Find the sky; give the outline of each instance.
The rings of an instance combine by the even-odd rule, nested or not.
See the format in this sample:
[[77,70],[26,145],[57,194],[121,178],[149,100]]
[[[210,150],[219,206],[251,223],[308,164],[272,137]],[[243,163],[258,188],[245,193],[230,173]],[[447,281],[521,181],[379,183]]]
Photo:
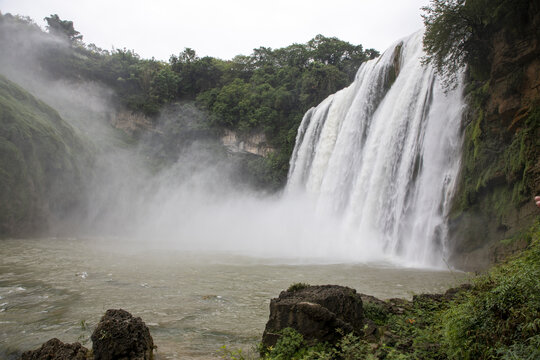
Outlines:
[[319,34],[329,37],[336,37],[356,45],[361,44],[366,48],[374,48],[382,52],[395,41],[422,28],[421,7],[429,4],[429,0],[249,0],[222,1],[216,0],[153,0],[149,1],[137,0],[0,0],[0,12],[29,16],[45,29],[43,18],[57,13],[61,19],[73,21],[75,29],[83,35],[83,41],[88,44],[93,43],[102,49],[125,48],[133,50],[144,58],[154,58],[167,61],[172,54],[178,54],[188,47],[196,50],[198,56],[211,56],[223,59],[230,59],[237,55],[249,55],[255,47],[281,48],[294,43],[304,43]]

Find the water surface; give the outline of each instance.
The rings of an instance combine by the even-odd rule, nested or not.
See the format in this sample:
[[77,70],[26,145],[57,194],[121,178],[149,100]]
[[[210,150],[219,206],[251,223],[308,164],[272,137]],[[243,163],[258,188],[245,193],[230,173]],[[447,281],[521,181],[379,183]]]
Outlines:
[[27,240],[4,240],[0,249],[0,359],[12,353],[36,348],[54,336],[65,342],[81,341],[91,348],[90,335],[103,313],[109,308],[122,308],[143,319],[149,327],[158,351],[158,359],[188,359],[217,358],[222,345],[249,351],[260,339],[269,314],[269,300],[293,283],[302,282],[314,285],[335,284],[349,286],[360,292],[383,298],[402,297],[411,298],[414,293],[440,292],[465,280],[466,274],[448,271],[399,268],[383,264],[313,264],[300,260],[265,259],[221,254],[186,253],[180,250],[146,248],[112,239],[29,239]]

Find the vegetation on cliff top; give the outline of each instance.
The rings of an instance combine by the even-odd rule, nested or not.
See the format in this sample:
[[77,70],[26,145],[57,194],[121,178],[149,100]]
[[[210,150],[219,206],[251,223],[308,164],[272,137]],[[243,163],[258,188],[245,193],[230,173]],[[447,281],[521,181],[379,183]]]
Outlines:
[[[0,16],[0,23],[13,34],[17,32],[26,34],[24,41],[32,41],[36,34],[60,37],[66,39],[67,46],[52,42],[35,44],[40,50],[36,60],[45,76],[75,80],[97,81],[114,90],[117,104],[134,112],[141,112],[155,120],[166,105],[182,101],[195,101],[200,108],[209,112],[208,125],[213,128],[235,130],[243,136],[255,131],[264,133],[269,144],[276,150],[265,163],[255,165],[268,179],[269,187],[281,186],[285,180],[298,126],[305,112],[331,94],[348,85],[353,79],[361,63],[378,55],[377,51],[343,41],[319,35],[304,44],[294,44],[284,48],[276,49],[261,47],[248,56],[240,55],[230,60],[197,56],[195,50],[188,48],[176,55],[172,55],[168,62],[140,58],[133,50],[122,49],[102,50],[92,44],[87,45],[82,42],[82,36],[74,28],[72,22],[60,19],[56,14],[46,18],[50,34],[44,34],[30,19],[7,15]],[[21,38],[16,36],[0,36],[0,47],[5,51],[16,50]]]

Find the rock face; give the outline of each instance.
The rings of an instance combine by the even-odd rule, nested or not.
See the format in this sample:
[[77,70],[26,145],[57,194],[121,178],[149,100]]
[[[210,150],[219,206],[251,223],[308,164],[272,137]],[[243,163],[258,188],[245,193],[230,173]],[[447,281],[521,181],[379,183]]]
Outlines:
[[142,114],[123,110],[125,111],[119,111],[115,116],[111,117],[111,125],[116,128],[122,130],[128,134],[133,135],[139,132],[145,131],[149,131],[153,130],[153,124],[149,118]]
[[21,360],[84,360],[88,358],[90,351],[77,342],[72,344],[65,344],[56,338],[53,338],[45,343],[38,349],[24,352],[21,357]]
[[248,153],[264,157],[266,157],[276,151],[268,143],[264,134],[265,133],[256,133],[246,136],[240,136],[237,132],[229,130],[225,130],[225,132],[221,139],[222,144],[232,153]]
[[140,317],[134,317],[127,311],[121,309],[115,310],[107,310],[91,337],[93,344],[93,352],[95,360],[110,360],[117,359],[148,360],[153,358],[153,354],[154,344],[148,328]]
[[294,291],[282,291],[278,298],[271,299],[269,321],[267,322],[262,341],[265,346],[274,346],[279,338],[279,331],[285,328],[290,327],[301,333],[307,342],[319,341],[333,343],[337,342],[343,335],[353,332],[361,336],[363,325],[363,313],[362,300],[356,290],[346,287],[334,285],[325,285],[321,286],[310,286]]

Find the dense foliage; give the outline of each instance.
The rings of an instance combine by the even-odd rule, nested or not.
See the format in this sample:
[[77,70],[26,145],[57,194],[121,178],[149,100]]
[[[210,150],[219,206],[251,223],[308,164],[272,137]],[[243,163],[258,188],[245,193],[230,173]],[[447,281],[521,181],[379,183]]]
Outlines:
[[[228,128],[245,135],[255,131],[264,133],[269,144],[276,150],[269,158],[258,162],[255,167],[262,171],[260,177],[277,187],[285,180],[288,168],[288,161],[294,145],[297,128],[304,113],[329,95],[346,86],[353,80],[360,63],[378,56],[378,52],[372,49],[364,50],[362,46],[319,35],[304,44],[295,44],[281,49],[257,48],[248,56],[240,55],[230,60],[223,60],[211,57],[198,57],[193,49],[187,48],[177,55],[172,55],[168,62],[151,59],[142,59],[132,50],[123,49],[103,50],[92,44],[83,44],[81,35],[74,29],[72,22],[60,19],[56,14],[46,18],[50,34],[67,40],[67,45],[53,42],[35,44],[41,49],[36,56],[39,67],[45,76],[99,82],[114,90],[117,105],[156,118],[166,105],[181,101],[196,101],[199,107],[210,113],[209,126],[218,129]],[[14,17],[8,14],[0,17],[0,24],[13,23],[18,25],[17,31],[27,33],[25,41],[32,37],[28,33],[43,33],[29,18]],[[19,46],[8,38],[0,39],[0,47],[5,50]]]

